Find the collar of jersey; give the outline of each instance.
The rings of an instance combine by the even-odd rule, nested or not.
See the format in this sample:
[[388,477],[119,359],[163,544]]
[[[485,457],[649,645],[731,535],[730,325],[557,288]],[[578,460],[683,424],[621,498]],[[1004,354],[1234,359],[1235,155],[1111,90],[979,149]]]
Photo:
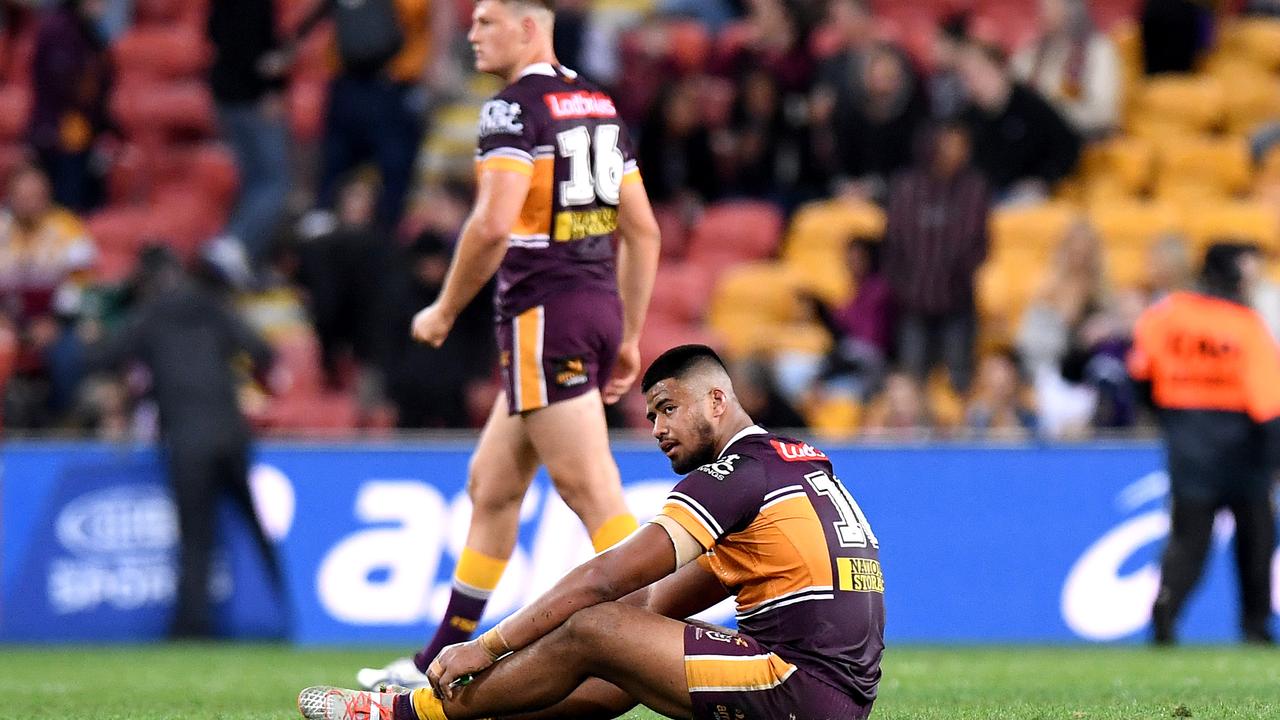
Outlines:
[[766,430],[754,424],[743,429],[733,436],[724,447],[718,457],[723,457],[730,447],[740,439],[753,435],[766,434]]
[[[540,75],[554,77],[557,75],[556,70],[551,63],[545,62],[539,62],[528,66],[517,76],[520,78],[531,75]],[[560,72],[570,79],[576,78],[578,73],[564,66],[560,66]]]

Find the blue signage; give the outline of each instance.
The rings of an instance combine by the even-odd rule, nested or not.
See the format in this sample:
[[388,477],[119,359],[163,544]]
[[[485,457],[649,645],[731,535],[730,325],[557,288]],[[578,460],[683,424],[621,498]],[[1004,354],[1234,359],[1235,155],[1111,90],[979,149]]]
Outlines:
[[[876,529],[885,574],[889,640],[900,642],[1125,642],[1145,637],[1158,577],[1158,559],[1168,528],[1162,455],[1154,444],[982,447],[953,445],[822,447]],[[211,584],[224,632],[254,638],[278,633],[287,621],[289,637],[300,643],[420,644],[442,616],[471,510],[464,489],[469,446],[458,444],[266,444],[258,452],[252,478],[259,513],[283,560],[288,598],[275,599],[245,530],[225,508],[223,538]],[[173,604],[176,519],[154,450],[90,444],[9,443],[0,456],[0,641],[138,640],[163,636]],[[524,500],[518,546],[484,620],[491,625],[544,590],[592,552],[586,533],[541,474]],[[1182,634],[1188,640],[1223,641],[1235,638],[1237,592],[1228,549],[1233,528],[1227,515],[1218,522],[1212,564],[1187,613]],[[630,505],[642,519],[652,516],[675,480],[664,457],[648,445],[625,443],[614,446]],[[703,615],[713,622],[730,623],[733,609],[726,603]]]

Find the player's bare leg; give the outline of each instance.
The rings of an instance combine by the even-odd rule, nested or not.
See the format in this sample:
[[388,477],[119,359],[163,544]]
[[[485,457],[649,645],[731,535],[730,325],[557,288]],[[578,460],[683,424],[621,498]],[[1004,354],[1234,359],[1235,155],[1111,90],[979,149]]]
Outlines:
[[587,393],[526,414],[524,418],[525,428],[539,458],[546,467],[559,495],[583,522],[597,552],[607,549],[628,536],[638,525],[626,505],[621,487],[620,474],[609,447],[608,432],[602,401],[598,390]]
[[[413,714],[420,720],[461,720],[516,716],[557,705],[578,691],[589,677],[601,678],[640,703],[668,717],[691,718],[692,708],[684,667],[684,623],[619,603],[605,603],[580,611],[558,629],[478,675],[472,684],[456,692],[451,700],[438,700],[428,687],[400,697],[411,698]],[[348,710],[360,707],[362,698],[376,694],[310,687],[301,693],[299,704],[308,720],[352,720],[365,717]],[[404,699],[395,702],[395,718],[407,716]]]
[[365,668],[356,676],[362,687],[371,688],[382,682],[413,687],[425,684],[425,668],[444,646],[469,639],[479,621],[490,594],[498,583],[516,544],[521,503],[537,469],[538,459],[520,417],[508,415],[505,396],[500,393],[471,458],[467,489],[473,506],[466,545],[454,572],[454,586],[444,618],[429,644],[409,662],[401,659],[384,668]]

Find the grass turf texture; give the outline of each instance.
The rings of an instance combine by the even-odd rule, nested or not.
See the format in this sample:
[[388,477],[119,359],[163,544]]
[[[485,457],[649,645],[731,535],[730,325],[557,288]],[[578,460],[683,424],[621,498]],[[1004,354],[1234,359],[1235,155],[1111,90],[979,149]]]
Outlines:
[[[1218,720],[1280,718],[1280,650],[1198,647],[1159,651],[1135,648],[925,648],[894,648],[887,656],[876,720],[999,718],[1003,720],[1090,720],[1192,717]],[[156,720],[162,718],[238,720],[297,719],[294,701],[297,691],[310,684],[351,684],[356,668],[386,661],[392,653],[376,650],[311,651],[279,645],[179,644],[129,647],[0,647],[0,718],[56,718]],[[658,716],[639,711],[627,716],[635,720],[650,720]]]

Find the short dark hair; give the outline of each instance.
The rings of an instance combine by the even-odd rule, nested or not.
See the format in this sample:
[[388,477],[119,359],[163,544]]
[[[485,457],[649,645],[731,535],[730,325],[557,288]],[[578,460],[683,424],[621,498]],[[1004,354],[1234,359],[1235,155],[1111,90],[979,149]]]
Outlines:
[[713,362],[727,373],[727,369],[723,361],[713,349],[705,345],[695,344],[686,344],[669,349],[652,362],[645,372],[641,382],[641,392],[646,393],[657,383],[667,379],[680,379],[696,367],[706,362]]
[[1214,243],[1206,250],[1200,272],[1200,282],[1203,289],[1210,293],[1238,300],[1243,297],[1243,274],[1240,265],[1240,259],[1248,253],[1248,244],[1232,239],[1224,239]]

